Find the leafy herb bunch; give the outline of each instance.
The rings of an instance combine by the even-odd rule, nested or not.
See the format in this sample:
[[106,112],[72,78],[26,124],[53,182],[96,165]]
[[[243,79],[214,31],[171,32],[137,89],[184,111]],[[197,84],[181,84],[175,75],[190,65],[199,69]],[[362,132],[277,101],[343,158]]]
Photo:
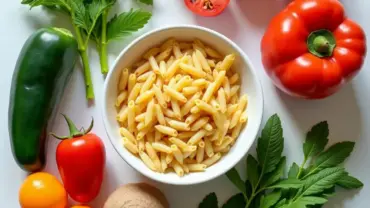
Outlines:
[[[286,163],[286,159],[282,154],[284,144],[283,131],[279,117],[275,114],[269,118],[257,143],[257,159],[249,154],[246,161],[246,181],[242,180],[238,172],[234,168],[227,172],[227,177],[241,192],[231,197],[221,208],[319,208],[328,201],[328,197],[334,195],[336,185],[346,189],[354,189],[364,186],[359,180],[349,175],[347,171],[340,166],[343,162],[350,154],[354,147],[354,142],[341,142],[334,145],[325,150],[328,140],[329,130],[327,122],[321,122],[312,127],[306,136],[306,140],[303,145],[304,159],[303,163],[299,166],[295,163],[292,164],[288,172],[288,176],[284,176]],[[218,203],[216,193],[211,193],[200,203],[199,208],[218,208]]]
[[[94,94],[93,85],[91,77],[91,72],[87,52],[89,40],[93,40],[96,44],[99,52],[101,67],[101,71],[104,75],[108,72],[107,45],[110,41],[117,40],[129,35],[143,27],[148,22],[151,17],[151,13],[140,10],[132,10],[116,15],[110,20],[108,22],[108,15],[110,10],[115,4],[117,0],[24,0],[20,3],[30,5],[31,7],[44,6],[50,9],[63,12],[70,17],[75,34],[84,69],[84,76],[86,88],[86,95],[87,99],[94,99]],[[154,0],[138,0],[141,2],[147,4],[152,4]]]

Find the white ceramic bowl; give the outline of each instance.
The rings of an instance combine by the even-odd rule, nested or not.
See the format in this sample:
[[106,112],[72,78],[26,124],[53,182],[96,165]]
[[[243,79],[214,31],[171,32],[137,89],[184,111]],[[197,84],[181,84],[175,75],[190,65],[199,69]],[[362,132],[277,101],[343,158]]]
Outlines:
[[[185,25],[187,26],[174,26],[157,29],[141,36],[125,48],[120,54],[113,65],[106,79],[104,89],[103,116],[105,127],[111,142],[120,156],[132,167],[144,175],[154,180],[165,183],[179,185],[190,185],[205,182],[215,178],[225,173],[239,162],[248,151],[256,138],[261,122],[263,110],[263,100],[262,89],[254,68],[249,59],[239,47],[225,36],[207,28]],[[117,113],[114,105],[117,94],[117,85],[120,73],[123,68],[130,66],[142,56],[144,52],[171,37],[181,40],[186,40],[190,41],[196,38],[211,46],[223,54],[235,53],[237,57],[233,66],[240,74],[242,79],[241,94],[247,93],[249,97],[248,108],[248,124],[241,132],[239,137],[234,145],[228,153],[219,161],[214,165],[206,169],[205,172],[187,174],[183,177],[179,177],[174,173],[163,174],[154,172],[145,166],[141,160],[134,156],[123,147],[122,141],[119,132],[119,126],[115,118]]]

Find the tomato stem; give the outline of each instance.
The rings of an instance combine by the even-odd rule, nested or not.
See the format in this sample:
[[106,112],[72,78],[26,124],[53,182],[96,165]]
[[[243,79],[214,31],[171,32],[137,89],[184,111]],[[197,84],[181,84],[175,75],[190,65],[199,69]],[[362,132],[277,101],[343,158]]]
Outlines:
[[68,125],[70,133],[70,135],[66,136],[57,136],[56,134],[52,133],[49,134],[51,135],[58,139],[63,140],[70,138],[79,137],[84,135],[88,133],[92,130],[94,124],[94,120],[91,121],[90,125],[87,130],[84,130],[84,128],[80,128],[82,129],[80,130],[79,131],[73,122],[69,117],[64,114],[62,114],[66,121]]

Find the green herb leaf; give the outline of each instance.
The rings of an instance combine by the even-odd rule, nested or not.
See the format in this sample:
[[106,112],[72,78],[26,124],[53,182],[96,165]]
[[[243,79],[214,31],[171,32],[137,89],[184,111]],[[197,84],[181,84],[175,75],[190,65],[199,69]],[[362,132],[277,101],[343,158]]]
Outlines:
[[332,146],[327,150],[319,155],[316,160],[315,160],[313,169],[307,174],[310,175],[319,171],[325,168],[332,167],[334,167],[340,164],[349,156],[353,149],[355,144],[354,142],[342,142],[336,144]]
[[331,168],[327,168],[317,173],[306,178],[304,182],[304,186],[300,192],[299,192],[301,196],[306,196],[323,192],[326,189],[330,188],[336,184],[342,176],[343,177],[347,175],[347,174],[343,168],[335,167]]
[[237,194],[233,196],[229,199],[227,201],[222,207],[223,208],[239,208],[237,207],[244,208],[246,205],[245,199],[243,195],[244,194],[238,193],[240,194]]
[[199,204],[198,208],[218,208],[218,202],[216,194],[213,192],[211,193],[204,198],[203,201]]
[[283,176],[286,163],[286,157],[282,157],[277,165],[275,170],[273,172],[266,174],[263,178],[261,185],[261,187],[265,187],[275,183],[276,182]]
[[312,127],[310,131],[307,134],[305,143],[303,145],[304,156],[306,160],[310,157],[316,156],[319,153],[324,150],[326,145],[328,142],[328,138],[329,132],[328,123],[325,121],[319,123]]
[[333,187],[323,190],[325,191],[317,195],[318,196],[327,197],[325,198],[331,197],[335,195],[335,186],[331,186]]
[[246,195],[246,190],[245,185],[243,180],[241,179],[239,174],[235,168],[233,168],[229,170],[226,174],[226,175],[231,182],[245,195]]
[[288,178],[296,178],[298,174],[299,170],[299,166],[295,163],[293,163],[289,170],[288,174]]
[[122,38],[131,34],[132,33],[137,31],[143,27],[148,22],[151,17],[152,16],[150,12],[148,12],[140,10],[130,10],[129,12],[125,12],[120,14],[120,15],[114,17],[108,22],[107,29],[107,41],[116,40]]
[[327,199],[321,197],[311,196],[307,196],[303,197],[298,200],[297,199],[297,203],[306,205],[310,205],[323,204],[327,202]]
[[245,181],[246,195],[249,199],[252,194],[252,186],[249,180],[247,180]]
[[149,5],[153,5],[153,0],[139,0],[139,2]]
[[276,192],[272,192],[266,195],[267,196],[262,196],[260,204],[260,208],[269,208],[276,204],[279,200],[281,196],[281,191],[274,191]]
[[283,149],[284,145],[283,132],[280,119],[277,114],[275,114],[269,118],[265,126],[262,131],[261,137],[258,139],[257,150],[257,154],[259,162],[261,166],[261,174],[269,173],[274,170],[276,165],[279,163]]
[[285,199],[281,199],[275,206],[275,208],[278,208],[283,207],[287,200],[284,198]]
[[72,15],[72,20],[74,24],[78,27],[83,29],[87,32],[90,28],[91,23],[90,18],[90,17],[83,2],[83,0],[69,0],[72,11],[73,11],[71,15]]
[[356,178],[352,176],[347,175],[339,179],[336,184],[341,187],[347,189],[355,189],[363,187],[363,183],[359,180]]
[[287,179],[279,181],[279,182],[268,187],[266,188],[269,189],[279,188],[284,189],[296,189],[301,188],[304,184],[303,182],[298,179],[290,178],[292,179]]
[[252,186],[253,189],[255,189],[259,179],[260,173],[260,168],[259,168],[257,160],[251,155],[248,155],[247,160],[247,178],[250,182]]

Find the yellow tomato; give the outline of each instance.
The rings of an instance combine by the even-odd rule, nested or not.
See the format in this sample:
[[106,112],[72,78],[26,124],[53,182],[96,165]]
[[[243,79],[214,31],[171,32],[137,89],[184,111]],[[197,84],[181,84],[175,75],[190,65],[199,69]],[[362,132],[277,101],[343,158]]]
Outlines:
[[50,174],[43,172],[38,172],[40,173],[35,173],[28,176],[25,180],[19,191],[19,201],[22,208],[66,208],[67,204],[67,194],[63,186],[57,179],[57,178]]

